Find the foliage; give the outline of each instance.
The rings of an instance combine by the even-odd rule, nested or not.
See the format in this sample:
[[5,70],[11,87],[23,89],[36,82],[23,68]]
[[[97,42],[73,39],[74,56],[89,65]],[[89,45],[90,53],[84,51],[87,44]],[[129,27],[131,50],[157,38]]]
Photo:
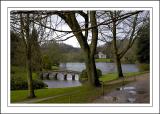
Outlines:
[[[127,63],[134,64],[135,63],[137,58],[136,57],[136,42],[135,42],[132,47],[133,48],[130,48],[122,58],[121,61],[123,63]],[[124,41],[123,39],[123,46],[128,46],[127,45],[128,41],[128,39],[125,39]],[[121,46],[121,48],[122,48],[122,47]],[[123,48],[124,48],[125,47],[123,47]]]
[[[81,73],[80,76],[80,80],[88,80],[87,72],[85,68]],[[99,77],[103,76],[102,75],[102,71],[100,69],[96,69],[97,71],[98,78]]]
[[64,57],[63,62],[84,62],[84,59],[83,52],[79,51],[81,52],[74,52],[64,53],[63,55]]
[[58,66],[60,63],[61,62],[78,62],[76,61],[80,62],[84,61],[83,55],[80,49],[81,48],[75,48],[69,45],[61,43],[57,43],[57,42],[53,40],[53,41],[48,43],[44,43],[41,47],[41,48],[43,55],[47,55],[49,58],[52,65]]
[[[18,66],[22,66],[22,67],[26,66],[26,49],[25,44],[23,40],[18,33],[16,33],[12,31],[11,32],[11,65]],[[30,34],[32,38],[31,41],[32,45],[31,50],[32,54],[31,52],[32,56],[31,54],[32,58],[31,57],[32,61],[31,59],[32,62],[32,70],[35,71],[39,71],[41,69],[41,65],[42,61],[40,49],[38,42],[38,34],[36,30],[34,29],[33,29],[31,34]]]
[[43,68],[46,69],[51,69],[52,63],[51,65],[51,61],[48,55],[43,55],[42,58]]
[[[18,78],[15,76],[13,77],[11,77],[11,90],[24,90],[28,89],[28,85],[27,80],[23,80]],[[33,88],[35,89],[39,89],[47,87],[47,85],[40,80],[33,80]]]
[[26,57],[25,46],[22,39],[19,35],[20,34],[14,33],[16,32],[11,31],[11,38],[10,36],[11,40],[11,65],[21,66],[25,66],[26,62]]
[[[25,69],[25,68],[12,66],[11,69],[11,90],[19,90],[28,89],[27,77],[27,73]],[[41,80],[40,81],[36,73],[32,73],[33,77],[33,85],[34,89],[40,89],[45,87],[48,85],[44,84]]]
[[138,62],[141,63],[145,63],[149,64],[149,62],[150,56],[149,58],[150,52],[150,48],[149,50],[150,46],[150,40],[149,42],[150,38],[150,28],[149,23],[145,23],[147,24],[141,29],[140,30],[138,33],[137,37],[139,37],[137,41],[137,54],[136,52]]
[[[102,52],[102,53],[106,54],[106,58],[113,59],[114,57],[113,43],[112,41],[109,41],[107,42],[103,45],[97,47],[96,52],[98,55],[98,52]],[[99,56],[95,57],[98,58],[98,57]],[[112,59],[111,61],[113,61]]]
[[38,33],[36,29],[33,29],[31,35],[32,39],[31,37],[32,44],[31,51],[32,49],[31,55],[32,53],[31,57],[32,55],[32,70],[35,71],[41,71],[42,69],[42,57],[40,47],[38,40]]
[[112,62],[112,60],[111,59],[101,58],[100,59],[96,59],[96,62]]
[[82,51],[81,52],[80,48],[75,48],[72,46],[65,44],[61,43],[57,43],[57,42],[53,40],[52,42],[44,43],[45,44],[41,45],[41,49],[43,54],[44,55],[48,56],[48,58],[50,61],[51,65],[53,65],[57,66],[61,63],[59,62],[80,62],[84,61],[84,59]]
[[150,65],[148,64],[142,63],[144,64],[140,63],[142,64],[138,64],[138,67],[140,71],[149,71],[150,67]]
[[58,70],[59,68],[59,67],[54,65],[54,66],[51,67],[52,70]]

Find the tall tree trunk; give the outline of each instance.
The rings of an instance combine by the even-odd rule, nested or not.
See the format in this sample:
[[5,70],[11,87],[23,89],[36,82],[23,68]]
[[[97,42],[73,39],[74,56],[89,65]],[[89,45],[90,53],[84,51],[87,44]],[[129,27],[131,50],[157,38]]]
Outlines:
[[98,37],[98,27],[94,27],[94,26],[97,26],[96,11],[90,11],[90,17],[91,27],[93,27],[95,28],[92,28],[91,33],[92,31],[92,38],[90,46],[90,52],[91,50],[90,54],[91,68],[91,74],[93,77],[95,87],[96,86],[100,86],[99,78],[97,73],[95,61],[94,55],[95,55],[97,45]]
[[[96,67],[95,63],[94,56],[96,49],[98,37],[98,28],[96,27],[93,28],[95,29],[92,29],[92,42],[90,46],[89,45],[87,41],[88,35],[88,30],[85,31],[85,35],[84,36],[81,30],[81,28],[75,16],[75,12],[66,12],[68,13],[60,14],[58,15],[62,18],[63,18],[68,25],[70,27],[78,41],[81,47],[85,54],[85,63],[88,77],[88,81],[90,86],[98,86],[100,85],[99,80],[97,74]],[[92,12],[91,13],[91,18],[90,16],[91,22],[91,26],[95,26],[96,26],[97,22],[96,21],[96,15],[95,17],[96,12],[94,11]],[[88,27],[88,14],[84,14],[83,12],[83,15],[85,15],[85,20],[86,18],[85,26],[87,30]],[[79,31],[80,32],[75,32],[73,31]],[[80,15],[82,13],[81,11]]]
[[27,48],[27,63],[28,77],[27,76],[28,80],[28,92],[29,90],[28,97],[30,98],[34,98],[35,97],[33,85],[32,74],[32,69],[31,54],[31,43],[30,30],[29,32],[30,28],[29,27],[30,23],[29,14],[27,14],[26,30],[26,33],[27,45],[28,43]]
[[31,55],[31,45],[32,44],[28,43],[27,56],[27,65],[28,75],[27,79],[28,77],[28,92],[29,90],[28,97],[30,98],[34,98],[35,97],[33,85],[32,74],[32,68]]
[[101,85],[99,79],[97,72],[96,67],[94,56],[92,56],[90,57],[91,63],[91,74],[93,77],[94,85],[97,87]]
[[94,56],[91,56],[90,53],[86,53],[85,51],[85,56],[86,54],[85,59],[85,64],[88,78],[88,82],[89,86],[96,86],[97,87],[101,85],[99,81],[99,78],[97,74],[96,66],[94,58]]
[[112,34],[113,32],[113,42],[114,50],[115,60],[117,68],[118,75],[119,77],[123,77],[122,66],[121,68],[121,63],[120,59],[121,59],[119,54],[118,53],[117,43],[116,34],[117,34],[116,31],[116,17],[115,19],[116,15],[116,11],[115,10],[113,14],[110,15],[112,15],[113,27]]
[[92,71],[90,70],[92,70],[91,66],[91,62],[90,58],[89,53],[86,53],[85,51],[85,56],[86,54],[85,59],[85,64],[88,78],[88,84],[89,86],[93,86],[94,84],[94,78],[93,80],[94,77],[92,75]]
[[116,64],[117,68],[118,75],[120,78],[123,77],[122,67],[121,66],[121,62],[120,58],[118,54],[116,54],[116,62],[117,66]]

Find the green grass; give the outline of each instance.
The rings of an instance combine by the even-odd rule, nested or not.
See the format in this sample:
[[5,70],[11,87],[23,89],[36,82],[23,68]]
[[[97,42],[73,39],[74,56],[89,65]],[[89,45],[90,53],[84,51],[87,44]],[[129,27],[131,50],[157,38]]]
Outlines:
[[75,93],[69,95],[65,95],[60,97],[50,99],[39,102],[40,103],[70,103],[68,102],[75,103],[88,103],[92,101],[92,99],[94,99],[96,97],[101,95],[101,88],[93,88],[86,86],[81,86],[83,87],[75,88],[74,87],[73,93],[75,90]]
[[[81,85],[80,87],[76,87],[64,88],[55,88],[45,89],[41,89],[35,90],[35,92],[36,98],[33,99],[36,99],[48,97],[54,96],[66,93],[68,92],[69,93],[73,91],[74,90],[76,90],[82,88]],[[18,102],[22,101],[27,100],[27,95],[28,91],[26,90],[13,90],[15,91],[11,91],[11,102]]]
[[[114,80],[118,79],[118,74],[116,73],[107,73],[109,74],[102,75],[102,78],[101,76],[99,80],[103,82],[111,81]],[[127,77],[131,76],[135,76],[147,73],[148,72],[130,72],[128,73],[124,73],[124,76]]]
[[[64,88],[57,88],[43,89],[35,90],[36,98],[32,99],[34,100],[37,99],[45,98],[53,96],[57,96],[62,95],[62,96],[54,98],[51,98],[47,100],[43,100],[35,103],[70,103],[92,103],[92,101],[102,95],[102,88],[100,87],[88,87],[87,85],[83,85],[83,86],[76,87]],[[22,102],[31,99],[27,99],[27,90],[17,90],[15,91],[11,91],[11,103]],[[117,84],[108,85],[104,85],[104,92],[109,92],[114,89],[122,85],[121,83],[117,83]],[[70,94],[71,95],[66,95],[66,94]],[[124,82],[127,83],[129,82]]]
[[111,59],[101,58],[100,59],[96,59],[96,62],[111,62]]
[[[91,103],[96,99],[101,96],[102,96],[102,88],[100,87],[90,88],[92,87],[84,87],[80,89],[79,88],[79,92],[69,95],[64,96],[46,100],[39,102],[37,103]],[[109,84],[111,85],[105,84],[104,87],[104,93],[107,93],[120,86],[122,86],[122,83],[118,83],[114,84]],[[127,81],[125,81],[125,84],[130,83]]]
[[54,70],[59,70],[59,67],[57,66],[52,66],[51,69]]

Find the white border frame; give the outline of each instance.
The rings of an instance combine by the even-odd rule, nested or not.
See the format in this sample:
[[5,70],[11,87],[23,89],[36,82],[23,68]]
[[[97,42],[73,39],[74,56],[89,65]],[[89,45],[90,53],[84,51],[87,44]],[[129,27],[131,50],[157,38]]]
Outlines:
[[[39,112],[39,113],[45,113],[46,111],[48,111],[48,113],[52,113],[55,112],[55,113],[73,113],[76,111],[83,113],[84,112],[87,113],[88,112],[96,113],[102,113],[108,112],[107,110],[109,110],[112,109],[112,111],[109,111],[109,112],[114,112],[115,114],[116,112],[122,112],[122,113],[128,112],[131,108],[132,112],[137,112],[139,113],[144,111],[148,113],[153,111],[154,108],[154,111],[159,111],[157,110],[159,105],[159,91],[157,91],[157,90],[160,90],[156,88],[156,91],[155,88],[153,88],[153,93],[152,94],[150,94],[150,100],[151,100],[150,104],[10,104],[10,100],[8,100],[10,98],[10,91],[7,91],[6,87],[8,85],[8,90],[10,90],[10,84],[6,83],[10,81],[10,78],[8,78],[8,81],[6,77],[7,77],[7,59],[8,59],[8,66],[10,66],[10,59],[9,59],[10,56],[7,57],[7,49],[10,49],[10,42],[9,42],[9,39],[7,39],[7,27],[6,27],[6,24],[9,26],[9,20],[8,20],[8,23],[6,17],[7,17],[7,14],[9,18],[9,13],[10,9],[12,10],[12,8],[9,9],[9,10],[7,9],[8,7],[35,7],[35,4],[37,5],[37,7],[61,7],[61,9],[67,9],[62,7],[73,7],[73,4],[75,8],[72,8],[72,9],[82,9],[81,7],[87,7],[88,10],[88,7],[90,7],[89,10],[95,9],[94,7],[101,7],[101,8],[98,8],[98,9],[103,9],[104,10],[102,7],[110,7],[109,9],[111,9],[111,7],[119,7],[120,6],[122,9],[125,9],[121,7],[126,7],[127,9],[134,9],[129,7],[137,7],[136,10],[145,9],[146,7],[151,7],[149,8],[150,12],[153,13],[153,28],[154,28],[154,30],[153,33],[151,32],[150,37],[152,39],[152,36],[155,37],[158,37],[159,35],[158,33],[160,32],[158,30],[160,29],[157,27],[157,24],[159,24],[159,22],[156,17],[157,17],[157,14],[159,14],[159,11],[158,8],[160,7],[158,6],[159,2],[148,1],[144,3],[144,1],[136,1],[134,2],[132,1],[131,3],[130,1],[113,1],[112,3],[111,1],[100,1],[101,2],[93,1],[94,2],[82,1],[81,2],[76,1],[74,2],[72,1],[46,1],[46,2],[38,1],[39,4],[38,5],[36,1],[16,1],[16,2],[7,1],[7,2],[2,1],[1,14],[4,16],[2,17],[1,23],[3,25],[3,30],[1,28],[2,32],[2,35],[1,38],[6,37],[6,39],[2,39],[2,42],[6,42],[2,44],[2,46],[1,49],[4,49],[4,50],[2,50],[2,63],[3,64],[2,74],[4,75],[5,73],[6,77],[1,77],[1,89],[3,93],[6,93],[9,92],[7,97],[7,95],[5,96],[1,94],[2,111],[10,113],[15,112],[15,113],[21,113],[24,112],[24,109],[27,114],[28,112]],[[157,63],[159,63],[159,49],[157,50],[157,48],[155,46],[159,46],[159,39],[154,39],[149,41],[151,41],[150,44],[151,44],[151,54],[152,54],[152,42],[154,45],[153,45],[153,49],[156,49],[156,52],[153,50],[153,58],[152,58],[152,55],[150,56],[151,57],[151,61],[153,59],[153,66],[151,65],[150,77],[152,77],[150,81],[150,89],[152,91],[151,89],[153,84],[153,87],[156,87],[159,83],[159,77],[152,77],[152,71],[155,76],[155,74],[159,74],[159,65]],[[9,67],[8,67],[8,77],[10,73],[10,70]],[[10,50],[8,50],[8,55],[10,55]],[[152,78],[153,78],[154,83],[152,83]],[[151,22],[152,22],[152,15],[151,15]],[[155,69],[152,70],[153,66],[154,66]],[[150,8],[153,8],[153,12],[152,11]],[[153,98],[153,103],[151,99]],[[92,5],[88,5],[88,4],[92,4]],[[31,9],[35,9],[35,8],[31,8]],[[62,109],[66,109],[66,110],[62,110]],[[116,108],[117,110],[113,109]],[[152,23],[151,23],[151,26],[152,26]],[[8,34],[8,36],[11,36]],[[74,107],[76,105],[77,107]],[[57,110],[57,109],[60,109],[60,110]],[[79,110],[76,110],[76,109],[79,109]],[[97,6],[98,3],[99,5]],[[29,8],[27,8],[28,10]],[[8,27],[9,29],[10,27]],[[8,31],[10,30],[8,29]],[[8,102],[6,102],[8,100]],[[152,103],[154,104],[152,105]],[[63,107],[62,105],[64,105]],[[119,111],[118,109],[120,109]],[[137,109],[139,109],[138,111]],[[55,8],[54,8],[55,11]],[[158,104],[158,105],[155,105]],[[151,28],[152,29],[152,27]],[[53,110],[53,112],[52,111]]]

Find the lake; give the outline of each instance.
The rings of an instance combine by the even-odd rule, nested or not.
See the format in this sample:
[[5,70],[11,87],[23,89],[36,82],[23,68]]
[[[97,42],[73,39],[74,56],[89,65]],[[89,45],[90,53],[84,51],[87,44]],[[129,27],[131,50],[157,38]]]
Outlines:
[[81,85],[80,81],[70,80],[66,81],[68,80],[44,80],[42,81],[48,85],[48,88],[58,88],[71,87],[81,86],[82,84]]
[[[85,63],[74,62],[74,63],[72,62],[68,62],[70,63],[60,63],[60,69],[68,70],[77,71],[81,72],[81,71],[85,69]],[[111,73],[111,72],[115,72],[117,71],[115,63],[109,63],[101,62],[97,62],[96,65],[96,67],[102,71],[102,74]],[[124,73],[129,72],[138,72],[139,70],[136,64],[122,64],[122,70]]]
[[[79,81],[71,80],[66,81],[68,80],[43,80],[45,84],[46,83],[48,86],[48,88],[59,88],[70,87],[81,86],[81,83]],[[85,64],[83,63],[73,62],[75,63],[71,62],[69,63],[60,63],[60,69],[65,70],[69,70],[76,71],[80,72],[85,69]],[[110,73],[112,72],[114,72],[118,71],[116,69],[116,65],[113,63],[107,63],[101,62],[97,62],[96,65],[96,67],[102,71],[102,74]],[[139,71],[138,67],[134,64],[122,64],[122,69],[124,73],[127,72],[137,72]]]

